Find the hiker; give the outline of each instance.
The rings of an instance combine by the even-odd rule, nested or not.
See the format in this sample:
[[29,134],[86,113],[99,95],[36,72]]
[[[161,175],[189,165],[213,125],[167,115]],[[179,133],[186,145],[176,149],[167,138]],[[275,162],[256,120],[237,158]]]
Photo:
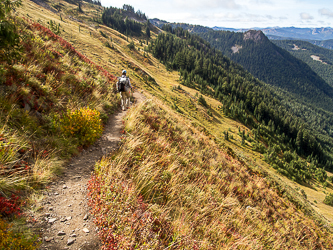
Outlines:
[[118,77],[118,81],[116,87],[121,96],[121,102],[122,110],[125,110],[125,107],[129,108],[130,102],[130,94],[132,91],[132,87],[129,79],[126,75],[126,70],[123,70],[122,72],[122,76],[120,77]]

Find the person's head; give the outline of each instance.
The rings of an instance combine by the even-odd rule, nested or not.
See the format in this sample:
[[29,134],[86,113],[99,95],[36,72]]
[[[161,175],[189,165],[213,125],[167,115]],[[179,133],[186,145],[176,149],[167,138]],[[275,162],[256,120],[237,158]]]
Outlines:
[[125,70],[123,70],[122,73],[124,75],[126,75],[127,71]]

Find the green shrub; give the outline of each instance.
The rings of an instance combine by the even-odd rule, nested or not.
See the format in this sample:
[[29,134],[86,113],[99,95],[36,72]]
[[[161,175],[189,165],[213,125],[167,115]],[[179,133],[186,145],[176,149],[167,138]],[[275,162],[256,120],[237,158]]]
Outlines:
[[38,249],[38,246],[36,242],[36,237],[34,238],[30,238],[30,239],[25,237],[24,234],[18,234],[11,231],[11,227],[10,226],[7,222],[0,218],[0,249],[24,249],[29,250]]
[[316,178],[319,182],[324,183],[326,181],[327,177],[327,173],[325,172],[326,171],[320,168],[317,168],[315,172],[315,176]]
[[126,46],[131,50],[134,50],[135,49],[135,45],[133,41],[131,42]]
[[330,193],[330,194],[326,196],[323,202],[325,204],[331,206],[333,206],[333,193]]
[[326,179],[330,182],[333,183],[333,176],[330,176]]
[[209,106],[208,105],[205,99],[201,94],[200,97],[198,99],[198,103],[205,107]]
[[112,48],[109,42],[107,40],[104,44],[104,46],[108,48]]
[[100,33],[103,37],[108,38],[108,37],[104,32],[100,30],[99,33],[100,31]]
[[301,188],[300,192],[304,199],[307,199],[307,196],[304,190],[302,189]]

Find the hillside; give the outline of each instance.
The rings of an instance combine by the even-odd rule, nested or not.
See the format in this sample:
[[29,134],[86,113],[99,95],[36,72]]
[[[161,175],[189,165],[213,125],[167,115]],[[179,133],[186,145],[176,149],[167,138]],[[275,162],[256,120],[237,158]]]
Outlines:
[[[223,47],[223,53],[233,59],[238,58],[243,63],[250,67],[251,71],[259,73],[269,83],[275,82],[279,87],[271,90],[276,93],[279,99],[283,101],[292,114],[300,118],[318,133],[318,137],[322,145],[329,153],[332,143],[332,117],[330,109],[327,104],[322,101],[324,99],[331,103],[333,98],[326,96],[326,90],[331,91],[332,87],[316,74],[309,66],[286,51],[273,44],[260,32],[252,31],[244,34],[240,33],[207,31],[197,33],[202,37],[211,40],[212,44],[218,46]],[[202,26],[183,24],[171,24],[170,26],[163,24],[166,31],[170,31],[172,27],[185,28],[192,31],[204,29]],[[179,59],[175,57],[170,65],[176,65]],[[183,61],[188,61],[186,57]],[[317,85],[313,84],[317,81]],[[330,110],[326,111],[322,108]],[[212,80],[217,82],[217,79]]]
[[276,40],[271,42],[286,50],[294,56],[298,58],[310,66],[313,71],[315,72],[329,84],[333,87],[333,78],[332,80],[333,72],[333,51],[328,49],[322,48],[305,41],[289,40]]
[[213,46],[221,51],[225,55],[235,62],[240,64],[254,76],[267,83],[278,87],[290,93],[300,101],[305,103],[309,103],[316,107],[332,112],[332,106],[333,89],[304,62],[291,55],[268,40],[266,36],[261,31],[248,31],[244,33],[239,33],[227,31],[215,31],[209,28],[197,25],[192,25],[180,23],[174,23],[168,24],[155,19],[151,22],[157,25],[167,31],[170,31],[168,27],[176,28],[179,27],[189,31],[189,32],[198,34]]
[[291,55],[268,40],[266,36],[259,31],[249,31],[245,33],[221,32],[215,32],[203,33],[199,35],[207,40],[213,46],[220,50],[232,60],[242,65],[248,71],[261,80],[267,83],[278,87],[292,93],[300,99],[313,104],[328,111],[333,111],[330,107],[333,99],[332,88],[321,78],[305,63]]
[[314,41],[310,40],[309,42],[315,45],[319,46],[329,49],[331,49],[332,51],[333,47],[333,39],[329,39],[331,40],[318,41]]
[[[145,102],[132,108],[125,118],[121,149],[106,155],[95,163],[95,170],[89,184],[91,212],[95,219],[101,241],[106,249],[118,248],[157,249],[171,248],[175,249],[268,248],[329,249],[333,241],[330,225],[332,209],[322,202],[327,192],[332,192],[330,179],[325,178],[325,172],[316,167],[321,158],[308,156],[308,162],[291,151],[295,142],[286,143],[282,136],[274,134],[276,124],[271,121],[275,108],[290,118],[285,123],[285,128],[291,127],[294,122],[300,126],[303,121],[297,119],[269,86],[257,80],[242,68],[221,55],[198,37],[183,36],[180,29],[178,36],[165,33],[158,34],[152,31],[149,40],[143,23],[139,37],[128,36],[102,24],[100,18],[104,10],[97,5],[82,2],[79,13],[77,3],[57,2],[64,6],[61,12],[54,13],[26,0],[19,10],[19,14],[34,20],[30,22],[51,27],[55,32],[60,31],[64,41],[68,40],[79,59],[68,65],[70,75],[81,77],[81,68],[85,69],[86,65],[79,61],[83,58],[106,75],[101,66],[109,72],[111,79],[105,79],[101,95],[110,98],[108,105],[94,107],[107,115],[118,100],[112,92],[114,81],[111,75],[118,75],[125,67],[133,84],[148,98]],[[203,60],[195,73],[185,70],[181,53],[189,53]],[[210,67],[225,73],[220,90],[210,82]],[[298,143],[299,150],[318,145],[317,138],[304,136]],[[48,46],[57,44],[46,40],[55,37],[49,30],[42,28],[47,33],[37,32],[38,40]],[[64,90],[69,96],[55,101],[55,105],[64,105],[64,111],[68,108],[66,100],[73,98],[80,103],[75,91]],[[46,207],[42,196],[40,202],[30,203],[36,206],[34,217],[43,219]],[[184,52],[174,45],[174,51],[167,51],[168,43],[161,42],[166,38],[178,44],[184,44]],[[288,179],[283,175],[306,180],[305,186]],[[249,105],[255,99],[263,100],[261,104],[254,101],[253,105],[259,105],[256,112]],[[99,79],[98,74],[89,73],[89,79]],[[59,236],[55,236],[51,243],[62,242]],[[178,53],[178,58],[175,64],[169,59]],[[292,133],[298,134],[299,128],[294,126]],[[96,102],[85,99],[84,105]],[[314,134],[304,126],[303,132]],[[245,94],[253,95],[245,102]],[[314,152],[323,153],[319,146]],[[319,175],[324,177],[323,183],[319,181]],[[89,83],[82,87],[89,89]],[[75,16],[64,14],[73,12]],[[70,142],[74,149],[78,146]],[[68,152],[64,148],[58,152]],[[276,149],[279,143],[281,151]],[[311,162],[311,169],[306,169]],[[36,61],[37,66],[43,62]],[[72,247],[80,247],[74,243]]]
[[[36,22],[23,17],[12,17],[8,11],[1,23],[10,22],[6,31],[6,36],[1,35],[0,72],[0,183],[0,249],[36,249],[40,244],[37,240],[36,231],[31,229],[33,224],[36,220],[33,216],[35,211],[43,210],[43,205],[38,205],[36,201],[43,198],[41,191],[45,192],[51,182],[55,180],[57,175],[63,172],[67,161],[74,155],[93,143],[101,134],[103,130],[103,124],[118,105],[118,100],[109,82],[114,81],[115,77],[80,53],[69,43],[59,36],[62,31],[56,23],[49,20],[49,26],[53,31]],[[8,6],[8,10],[15,6]]]
[[[302,41],[308,42],[314,45],[315,45],[328,49],[332,50],[333,48],[333,39],[327,40],[311,40],[305,39]],[[267,37],[271,40],[300,40],[296,38],[286,37],[282,37],[271,35],[267,35]]]

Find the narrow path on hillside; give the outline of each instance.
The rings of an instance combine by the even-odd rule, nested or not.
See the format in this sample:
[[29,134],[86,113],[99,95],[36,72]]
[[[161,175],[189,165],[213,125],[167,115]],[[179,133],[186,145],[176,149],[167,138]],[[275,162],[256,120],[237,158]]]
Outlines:
[[[38,222],[36,226],[41,232],[43,239],[41,249],[84,249],[95,250],[99,249],[100,245],[99,239],[97,234],[98,230],[94,225],[92,216],[89,213],[89,208],[87,204],[87,185],[96,162],[103,156],[113,151],[117,150],[120,140],[123,117],[126,115],[127,111],[118,111],[110,117],[102,137],[93,145],[86,150],[84,150],[76,157],[71,160],[61,176],[54,182],[53,182],[48,190],[43,192],[45,197],[39,205],[44,209],[34,215]],[[136,103],[142,102],[145,96],[135,91],[134,96]]]

